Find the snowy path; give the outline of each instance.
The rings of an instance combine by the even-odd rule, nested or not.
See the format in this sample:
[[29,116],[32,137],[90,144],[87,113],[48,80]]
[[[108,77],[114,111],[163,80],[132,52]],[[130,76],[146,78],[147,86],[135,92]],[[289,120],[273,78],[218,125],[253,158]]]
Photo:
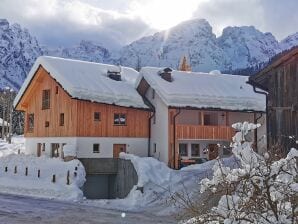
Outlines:
[[122,219],[120,211],[112,210],[107,210],[96,207],[86,205],[42,199],[38,199],[27,197],[0,194],[0,224],[39,224],[48,223],[66,224],[70,223],[74,224],[78,223],[83,224],[90,224],[94,223],[98,224],[103,223],[108,224],[112,223],[123,224],[135,224],[140,223],[144,224],[161,223],[161,224],[176,223],[175,220],[169,217],[161,217],[146,213],[126,213],[126,217]]

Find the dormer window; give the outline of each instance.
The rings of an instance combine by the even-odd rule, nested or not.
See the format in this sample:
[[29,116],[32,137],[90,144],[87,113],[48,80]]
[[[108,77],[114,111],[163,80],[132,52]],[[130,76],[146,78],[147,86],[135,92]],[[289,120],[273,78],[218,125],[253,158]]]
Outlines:
[[111,79],[117,81],[121,81],[121,76],[120,71],[107,71],[107,76]]

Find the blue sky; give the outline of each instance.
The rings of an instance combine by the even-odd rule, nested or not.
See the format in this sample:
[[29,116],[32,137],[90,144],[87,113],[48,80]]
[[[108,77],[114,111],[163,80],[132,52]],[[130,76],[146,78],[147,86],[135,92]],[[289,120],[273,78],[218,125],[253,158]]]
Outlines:
[[185,20],[196,18],[205,18],[210,22],[216,35],[220,35],[224,27],[231,26],[252,25],[264,32],[272,32],[279,40],[290,34],[297,32],[298,18],[298,0],[0,0],[0,18],[6,18],[11,22],[16,22],[29,29],[32,34],[36,36],[41,44],[47,45],[55,47],[60,46],[70,46],[76,44],[82,39],[94,41],[113,48],[117,48],[141,37],[155,32],[160,30],[167,29]]

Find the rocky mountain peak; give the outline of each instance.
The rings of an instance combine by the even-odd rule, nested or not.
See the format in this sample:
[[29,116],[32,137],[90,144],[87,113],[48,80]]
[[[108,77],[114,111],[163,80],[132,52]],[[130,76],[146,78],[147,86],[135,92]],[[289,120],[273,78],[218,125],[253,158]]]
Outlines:
[[224,29],[221,36],[217,38],[213,32],[210,24],[204,19],[195,19],[183,22],[175,26],[168,30],[163,31],[144,37],[125,46],[119,51],[113,52],[100,44],[86,40],[82,40],[79,44],[71,47],[48,48],[47,46],[40,47],[36,38],[32,36],[28,30],[23,28],[18,24],[10,25],[6,19],[0,19],[0,89],[8,85],[18,90],[37,57],[41,55],[48,55],[104,63],[119,64],[132,67],[137,69],[143,66],[171,67],[177,69],[179,65],[181,58],[185,56],[189,62],[193,71],[197,71],[208,72],[213,70],[228,71],[250,67],[254,66],[260,63],[268,61],[271,57],[283,50],[288,49],[298,44],[298,32],[282,40],[280,44],[271,33],[263,33],[252,26],[232,27],[228,27]]

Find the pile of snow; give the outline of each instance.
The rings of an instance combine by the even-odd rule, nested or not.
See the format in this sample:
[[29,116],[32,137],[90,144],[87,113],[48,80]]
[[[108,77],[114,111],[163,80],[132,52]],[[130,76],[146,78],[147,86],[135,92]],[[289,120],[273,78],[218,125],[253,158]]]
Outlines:
[[[138,183],[133,188],[127,197],[123,199],[101,200],[87,200],[85,203],[111,209],[118,209],[124,211],[146,211],[150,210],[159,215],[168,215],[178,209],[174,205],[168,206],[170,205],[165,206],[166,200],[168,200],[169,196],[177,192],[181,192],[186,190],[195,194],[199,191],[198,182],[202,179],[212,175],[212,168],[215,162],[216,161],[209,161],[203,164],[194,165],[178,170],[170,169],[165,163],[161,162],[154,158],[150,157],[140,157],[130,154],[120,153],[120,158],[130,160],[134,166],[138,176]],[[228,166],[235,162],[235,158],[230,157],[223,160],[223,163]]]
[[[72,201],[77,201],[83,199],[83,193],[80,189],[83,185],[85,181],[85,170],[82,164],[78,160],[74,160],[67,162],[65,162],[59,158],[48,158],[44,156],[40,157],[29,155],[20,154],[20,155],[12,154],[0,158],[0,192],[5,193],[38,197]],[[67,174],[69,170],[69,186],[67,183]],[[55,183],[52,182],[53,175],[55,175]],[[26,167],[28,169],[28,173],[26,177]],[[38,177],[38,170],[40,170],[40,177]],[[6,168],[8,172],[5,172]]]
[[75,145],[67,144],[63,146],[63,152],[65,157],[71,156],[76,157],[77,155],[77,150]]
[[121,67],[121,81],[116,81],[107,77],[107,72],[112,70],[119,69],[117,66],[83,61],[60,58],[46,56],[42,56],[37,59],[14,101],[14,107],[18,104],[27,87],[30,83],[40,65],[59,83],[60,83],[65,90],[71,97],[86,100],[97,102],[137,108],[148,108],[135,88],[135,82],[140,73],[131,68],[125,67]]
[[4,126],[3,125],[5,126],[9,126],[9,124],[6,120],[5,122],[1,117],[0,119],[0,126]]
[[213,70],[209,72],[209,74],[220,75],[222,73],[218,70]]
[[172,82],[168,82],[160,77],[159,72],[162,68],[149,67],[145,67],[140,70],[141,77],[143,77],[156,92],[167,106],[206,108],[211,108],[235,110],[265,111],[265,98],[263,95],[255,93],[250,85],[246,83],[249,77],[224,74],[214,74],[178,71],[172,71]]
[[25,148],[24,143],[25,140],[23,136],[16,136],[12,137],[12,144],[8,144],[6,141],[1,139],[0,142],[0,158],[8,155],[13,154],[23,153],[25,152]]

